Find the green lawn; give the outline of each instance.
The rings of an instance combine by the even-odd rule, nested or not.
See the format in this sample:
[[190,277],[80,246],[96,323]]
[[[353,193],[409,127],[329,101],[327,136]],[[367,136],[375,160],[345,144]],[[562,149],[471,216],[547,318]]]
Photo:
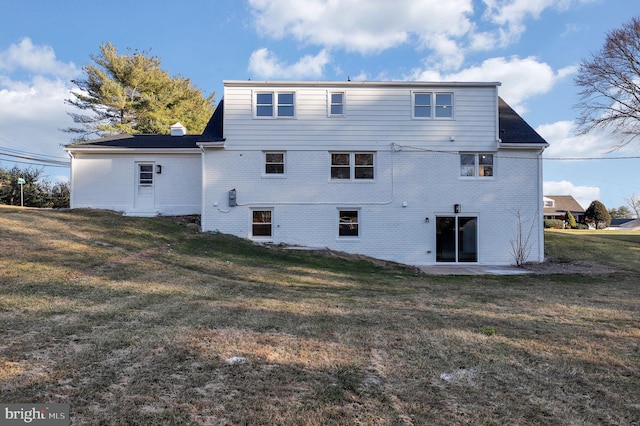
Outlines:
[[69,402],[73,424],[327,425],[522,424],[639,424],[640,418],[640,234],[547,231],[548,257],[555,262],[588,262],[617,269],[618,273],[497,276],[430,276],[400,265],[258,246],[230,236],[199,233],[171,218],[130,218],[107,212],[84,210],[70,212],[0,208],[0,402]]

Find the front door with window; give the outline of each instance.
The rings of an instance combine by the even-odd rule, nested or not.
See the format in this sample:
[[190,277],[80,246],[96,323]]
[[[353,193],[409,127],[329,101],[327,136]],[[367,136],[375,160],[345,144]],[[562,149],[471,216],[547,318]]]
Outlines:
[[449,216],[440,216],[436,218],[436,262],[477,262],[478,257],[477,242],[477,217]]
[[154,189],[154,163],[136,163],[136,181],[134,197],[134,205],[136,211],[153,211],[155,206]]

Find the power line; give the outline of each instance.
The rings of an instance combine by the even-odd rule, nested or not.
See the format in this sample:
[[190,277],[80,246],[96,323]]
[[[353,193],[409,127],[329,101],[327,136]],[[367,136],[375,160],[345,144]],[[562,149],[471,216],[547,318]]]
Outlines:
[[14,163],[31,165],[38,166],[47,167],[68,168],[70,167],[70,164],[62,165],[58,165],[46,163],[29,162],[25,161],[14,160],[2,159],[0,157],[0,162],[4,161],[5,162],[9,162]]
[[640,156],[627,156],[623,157],[542,157],[543,160],[567,161],[573,161],[594,160],[619,160],[636,159],[640,159]]
[[17,154],[31,156],[35,157],[48,158],[56,160],[65,160],[68,158],[64,157],[54,156],[43,154],[38,154],[30,152],[18,150],[11,148],[0,146],[0,150],[2,150]]
[[[561,161],[585,161],[608,160],[617,160],[640,159],[640,156],[609,157],[547,157],[541,156],[542,160]],[[407,145],[393,144],[397,149],[408,148],[417,151],[453,155],[457,155],[461,152],[456,151],[436,150],[426,148]],[[471,150],[467,151],[461,151],[462,153],[467,152],[471,153],[474,152],[483,152],[492,153],[499,158],[530,160],[538,160],[538,157],[528,157],[513,155],[506,155],[498,151],[482,150],[474,151]]]
[[[28,152],[5,147],[0,147],[0,161],[9,161],[16,163],[50,167],[62,167],[66,168],[70,167],[70,162],[67,160],[63,160],[62,157],[58,157],[42,154],[37,154]],[[2,157],[6,157],[10,160],[5,159],[3,160]]]

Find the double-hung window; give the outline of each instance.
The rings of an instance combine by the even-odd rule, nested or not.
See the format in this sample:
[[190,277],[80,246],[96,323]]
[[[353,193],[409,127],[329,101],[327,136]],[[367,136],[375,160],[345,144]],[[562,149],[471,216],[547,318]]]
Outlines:
[[412,107],[413,105],[413,118],[418,119],[449,119],[453,118],[453,104],[454,98],[453,93],[447,92],[413,92]]
[[414,93],[414,118],[431,118],[431,103],[432,93]]
[[342,209],[338,211],[339,216],[338,233],[338,237],[359,237],[359,210],[342,210]]
[[339,117],[344,116],[344,100],[345,96],[344,92],[329,92],[329,100],[328,111],[330,117]]
[[272,236],[272,210],[252,210],[252,237],[264,238]]
[[492,177],[494,174],[494,155],[489,153],[460,153],[460,175],[463,177]]
[[374,179],[374,158],[375,156],[373,152],[343,152],[339,153],[331,153],[331,171],[330,175],[332,180],[369,180]]
[[295,92],[257,92],[254,97],[255,101],[255,117],[262,118],[295,118]]
[[277,117],[295,117],[295,107],[294,103],[295,101],[295,97],[293,92],[287,92],[285,93],[277,93],[277,104],[278,102],[277,111]]
[[255,113],[257,117],[272,117],[274,109],[273,108],[273,92],[267,93],[257,93],[256,96],[256,113]]
[[265,152],[265,165],[264,174],[272,176],[284,175],[285,171],[285,152]]

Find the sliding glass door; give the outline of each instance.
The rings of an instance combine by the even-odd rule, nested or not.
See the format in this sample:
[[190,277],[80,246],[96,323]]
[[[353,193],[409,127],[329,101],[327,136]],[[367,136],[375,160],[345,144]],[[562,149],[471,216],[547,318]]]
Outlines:
[[477,248],[477,217],[447,216],[436,217],[436,262],[477,262],[478,257]]

